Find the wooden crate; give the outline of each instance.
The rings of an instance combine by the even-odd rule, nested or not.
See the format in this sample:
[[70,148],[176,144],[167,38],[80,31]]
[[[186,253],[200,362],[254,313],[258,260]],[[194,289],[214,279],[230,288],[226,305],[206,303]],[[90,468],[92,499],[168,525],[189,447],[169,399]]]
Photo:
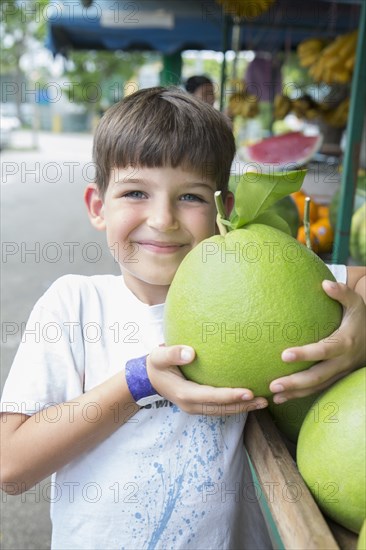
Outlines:
[[268,411],[264,410],[249,413],[246,426],[244,442],[256,475],[261,486],[271,515],[285,549],[292,550],[298,549],[327,550],[355,550],[357,545],[357,535],[324,517],[303,480],[283,438],[276,427]]

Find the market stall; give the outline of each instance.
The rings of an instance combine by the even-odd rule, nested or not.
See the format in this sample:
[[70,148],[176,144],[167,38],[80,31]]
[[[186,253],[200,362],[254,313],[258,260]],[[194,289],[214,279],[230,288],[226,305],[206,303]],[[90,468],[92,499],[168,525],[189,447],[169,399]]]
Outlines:
[[[337,263],[348,262],[351,220],[356,186],[358,163],[366,100],[366,44],[365,3],[360,0],[311,0],[306,3],[296,3],[286,0],[262,2],[265,8],[259,9],[253,1],[251,11],[238,13],[239,2],[228,2],[212,0],[201,2],[174,0],[167,2],[148,0],[133,3],[90,0],[64,0],[50,6],[47,45],[54,54],[59,53],[66,55],[70,49],[147,50],[159,51],[163,54],[164,68],[162,74],[162,84],[173,84],[180,81],[181,63],[181,52],[188,49],[226,51],[230,49],[270,52],[273,59],[279,51],[295,50],[302,41],[316,38],[331,40],[359,28],[357,50],[353,74],[344,156],[337,224],[335,232],[332,262]],[[225,82],[227,78],[224,55],[221,85],[221,108],[223,107]]]

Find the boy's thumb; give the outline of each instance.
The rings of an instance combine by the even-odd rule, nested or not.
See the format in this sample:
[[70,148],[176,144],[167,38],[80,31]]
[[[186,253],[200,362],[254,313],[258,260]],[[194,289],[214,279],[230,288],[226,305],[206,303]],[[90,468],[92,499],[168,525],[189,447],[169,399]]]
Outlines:
[[178,345],[173,346],[161,346],[153,350],[149,356],[150,362],[157,368],[166,366],[167,367],[173,365],[181,365],[189,363],[194,359],[195,353],[193,347]]

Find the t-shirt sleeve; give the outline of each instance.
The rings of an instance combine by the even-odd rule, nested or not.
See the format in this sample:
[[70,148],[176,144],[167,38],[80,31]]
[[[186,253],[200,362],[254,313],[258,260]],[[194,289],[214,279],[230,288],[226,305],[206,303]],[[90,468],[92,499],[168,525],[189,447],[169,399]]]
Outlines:
[[344,265],[331,264],[327,264],[327,266],[332,273],[338,283],[339,282],[346,284],[347,282],[347,267]]
[[31,313],[22,336],[22,340],[15,357],[5,384],[1,400],[1,412],[23,413],[31,415],[53,404],[57,404],[73,399],[83,393],[83,350],[82,341],[78,332],[78,323],[70,320],[70,316],[65,315],[65,306],[60,298],[59,285],[55,285],[55,290],[51,287],[35,306]]

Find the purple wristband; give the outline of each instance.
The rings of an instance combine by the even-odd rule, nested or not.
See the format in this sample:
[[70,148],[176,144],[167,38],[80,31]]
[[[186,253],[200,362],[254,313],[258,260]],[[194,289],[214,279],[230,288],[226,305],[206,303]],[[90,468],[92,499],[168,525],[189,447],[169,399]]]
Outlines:
[[[148,402],[153,402],[161,398],[161,397],[152,386],[147,373],[146,366],[146,356],[137,358],[126,361],[125,372],[126,381],[130,392],[137,404],[148,404]],[[154,399],[150,398],[154,395]]]

